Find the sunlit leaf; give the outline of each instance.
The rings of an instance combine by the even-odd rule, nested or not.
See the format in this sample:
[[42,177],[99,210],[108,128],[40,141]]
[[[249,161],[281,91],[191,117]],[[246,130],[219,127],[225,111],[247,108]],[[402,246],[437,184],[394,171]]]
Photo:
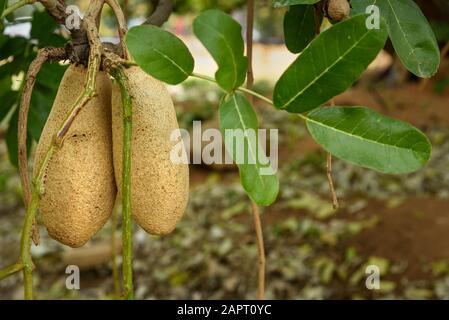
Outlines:
[[215,77],[219,85],[225,90],[230,91],[238,87],[244,83],[247,69],[247,60],[244,54],[244,44],[242,36],[242,29],[239,23],[223,12],[218,10],[207,10],[199,15],[195,20],[193,25],[193,29],[196,36],[208,50],[216,62],[218,67]]
[[[274,202],[277,196],[279,189],[279,183],[276,175],[269,165],[269,160],[266,156],[262,148],[258,139],[258,122],[256,114],[249,102],[243,95],[237,94],[233,94],[226,97],[222,102],[219,109],[220,128],[222,132],[226,147],[229,153],[238,165],[242,184],[249,197],[258,204],[266,206]],[[241,146],[233,139],[226,139],[227,134],[235,134],[241,138]],[[244,161],[237,161],[241,159]]]
[[421,11],[418,5],[412,0],[353,0],[351,3],[353,7],[353,14],[364,13],[368,5],[377,5],[380,11],[380,16],[386,20],[386,25],[392,42],[396,52],[407,69],[419,77],[429,77],[436,73],[438,69],[440,61],[440,55],[438,45],[433,31],[426,18]]
[[428,161],[431,151],[430,142],[424,134],[409,124],[380,114],[370,109],[361,107],[325,107],[314,110],[307,114],[307,126],[314,139],[328,151],[339,158],[360,166],[391,174],[401,174],[415,171],[419,169]]
[[155,78],[170,84],[177,84],[182,82],[193,73],[194,66],[194,60],[190,52],[184,43],[174,35],[157,27],[148,25],[132,27],[128,32],[126,38],[126,44],[131,54],[139,66],[146,72]]
[[365,25],[366,15],[358,15],[335,25],[315,38],[311,43],[284,73],[276,84],[274,92],[274,103],[277,108],[296,113],[306,112],[319,106],[335,96],[347,90],[360,76],[374,59],[383,47],[387,38],[387,32],[384,28],[378,29],[367,29]]

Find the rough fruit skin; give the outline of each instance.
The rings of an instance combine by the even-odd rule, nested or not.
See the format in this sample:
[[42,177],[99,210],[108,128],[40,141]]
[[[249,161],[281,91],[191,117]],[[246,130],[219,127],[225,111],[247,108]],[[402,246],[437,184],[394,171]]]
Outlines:
[[[117,191],[114,178],[112,152],[111,113],[111,81],[107,74],[100,72],[97,77],[97,96],[90,100],[78,114],[67,133],[66,138],[61,148],[56,151],[49,163],[44,178],[44,187],[39,206],[43,223],[47,229],[50,236],[62,243],[71,247],[79,247],[83,245],[96,233],[100,230],[109,218],[113,208]],[[34,177],[44,158],[52,139],[64,121],[73,104],[84,89],[84,83],[86,75],[86,68],[71,65],[67,70],[60,84],[56,98],[37,147],[34,165]]]
[[[132,99],[132,111],[131,178],[131,206],[133,217],[140,226],[147,232],[154,235],[165,235],[171,232],[183,215],[187,205],[189,189],[189,173],[187,164],[173,164],[170,159],[170,152],[176,143],[170,141],[170,136],[173,131],[179,128],[173,103],[169,94],[163,83],[146,74],[137,66],[124,70],[129,80],[129,92]],[[118,189],[121,190],[122,174],[123,127],[121,96],[119,86],[113,85],[112,104],[113,146],[115,172]]]
[[329,17],[330,18],[334,21],[340,21],[348,17],[350,13],[351,8],[349,2],[346,0],[329,0],[327,6],[327,13]]

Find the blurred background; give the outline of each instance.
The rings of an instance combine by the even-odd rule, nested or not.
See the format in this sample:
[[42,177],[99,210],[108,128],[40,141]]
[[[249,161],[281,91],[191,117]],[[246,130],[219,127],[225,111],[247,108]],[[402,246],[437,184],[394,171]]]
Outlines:
[[[261,210],[267,259],[266,299],[449,298],[449,61],[447,56],[442,58],[440,72],[428,82],[415,78],[404,69],[389,44],[354,87],[335,99],[336,105],[362,105],[411,123],[425,132],[432,141],[433,151],[431,161],[419,172],[404,176],[390,176],[359,168],[335,159],[333,169],[334,181],[341,208],[334,212],[326,177],[326,154],[308,135],[302,120],[297,116],[276,110],[260,101],[255,106],[263,128],[279,128],[279,162],[280,196],[275,204]],[[257,251],[249,201],[240,185],[237,167],[190,165],[191,192],[188,209],[180,224],[170,236],[151,237],[136,225],[134,237],[136,299],[254,299],[257,291]],[[67,32],[59,27],[37,5],[26,7],[16,12],[16,22],[7,24],[0,41],[0,268],[17,261],[20,234],[24,213],[17,163],[17,101],[24,74],[38,47],[64,44]],[[36,270],[36,298],[41,299],[108,299],[114,296],[111,266],[111,226],[109,222],[84,248],[70,249],[48,238],[45,228],[41,227],[41,245],[33,248]],[[283,45],[282,21],[285,10],[271,8],[271,0],[256,0],[254,58],[255,90],[270,97],[275,82],[295,58]],[[245,0],[180,0],[175,2],[175,12],[163,27],[176,34],[186,43],[195,58],[195,72],[214,75],[216,64],[192,34],[192,20],[203,9],[216,8],[227,11],[245,27]],[[189,80],[181,85],[168,87],[175,102],[180,127],[191,129],[193,120],[202,120],[203,129],[218,126],[216,118],[220,91],[212,84],[198,80]],[[30,140],[37,141],[51,106],[65,66],[48,63],[38,78],[30,113]],[[449,40],[449,0],[426,0],[417,1],[430,21],[442,48]],[[153,9],[150,1],[130,0],[121,3],[127,10],[130,26],[141,24]],[[0,282],[0,299],[22,299],[21,275],[17,274]],[[100,32],[104,41],[117,42],[115,21],[110,11],[105,8]],[[67,290],[65,269],[70,263],[81,267],[81,290]],[[365,285],[365,267],[373,264],[379,267],[381,275],[380,290],[368,290]],[[88,1],[67,1],[85,11]]]

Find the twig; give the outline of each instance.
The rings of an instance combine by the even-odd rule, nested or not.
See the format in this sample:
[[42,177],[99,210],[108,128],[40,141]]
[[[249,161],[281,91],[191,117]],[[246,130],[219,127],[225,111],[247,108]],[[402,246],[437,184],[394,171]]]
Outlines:
[[33,273],[34,265],[31,256],[31,238],[32,228],[39,201],[39,194],[37,190],[33,190],[32,196],[29,204],[27,208],[24,223],[22,230],[20,248],[20,254],[19,261],[13,265],[0,270],[0,280],[1,280],[17,272],[21,271],[23,272],[24,290],[24,295],[25,299],[29,300],[33,299]]
[[118,205],[116,204],[114,208],[112,213],[111,224],[111,251],[112,269],[114,288],[114,293],[117,298],[121,297],[120,296],[121,288],[120,284],[118,267],[117,258],[118,253],[116,239],[116,234],[118,222]]
[[117,0],[105,0],[105,1],[111,8],[117,20],[118,26],[118,32],[120,40],[121,47],[123,54],[123,58],[127,60],[130,56],[124,42],[124,38],[127,32],[127,21],[123,12]]
[[339,205],[338,198],[337,198],[334,186],[332,175],[332,154],[328,152],[327,155],[327,163],[326,168],[327,178],[332,197],[333,209],[338,209]]
[[23,264],[21,263],[17,263],[13,265],[0,270],[0,280],[2,280],[7,277],[12,275],[22,270],[23,268]]
[[247,7],[246,30],[246,49],[248,62],[247,77],[247,88],[251,90],[254,82],[253,65],[253,39],[254,17],[254,0],[247,0]]
[[39,190],[33,190],[32,196],[29,204],[27,208],[24,224],[22,231],[21,242],[21,247],[20,262],[23,266],[24,295],[26,300],[33,300],[33,274],[34,266],[31,255],[31,235],[32,231],[33,223],[39,202]]
[[143,24],[153,25],[158,26],[162,26],[169,18],[173,10],[173,5],[172,0],[154,0],[151,2],[155,3],[155,9],[151,15]]
[[[440,55],[441,59],[445,59],[444,58],[449,52],[449,43],[448,41],[442,49],[440,53]],[[429,78],[423,78],[421,81],[419,90],[422,91],[424,91],[429,81]]]
[[266,261],[265,254],[263,233],[262,229],[262,225],[258,208],[256,203],[251,200],[252,212],[253,220],[256,234],[258,254],[258,281],[257,300],[264,300],[265,286],[265,269]]
[[[266,262],[262,226],[259,212],[257,204],[252,199],[251,202],[252,213],[256,236],[258,253],[258,279],[257,300],[264,300],[265,286],[265,266]],[[253,36],[254,14],[254,0],[247,0],[247,17],[246,40],[247,56],[248,60],[247,79],[246,86],[247,84],[247,90],[252,92],[252,89],[254,82],[252,61],[253,59]],[[253,95],[247,97],[253,105],[254,102]],[[249,94],[252,93],[244,91]]]
[[[329,186],[332,197],[332,201],[333,207],[334,210],[338,209],[339,205],[338,199],[335,190],[332,175],[332,154],[328,152],[327,154],[326,167],[326,173]],[[333,98],[331,101],[331,106],[335,105]]]
[[124,8],[123,10],[126,22],[127,20],[128,22],[129,12],[129,0],[124,0],[124,5],[123,3]]
[[[31,198],[31,190],[29,181],[28,170],[27,143],[27,137],[28,115],[31,98],[37,75],[45,62],[64,59],[66,56],[64,48],[44,48],[39,50],[37,56],[30,65],[28,70],[23,89],[21,99],[19,110],[18,129],[18,153],[19,171],[24,198],[25,209],[27,208]],[[36,222],[34,220],[33,225],[32,239],[37,246],[39,243],[39,231]]]
[[32,4],[36,2],[36,0],[19,0],[21,1],[16,2],[10,6],[5,9],[0,18],[2,19],[16,10],[26,5]]
[[132,229],[131,206],[131,149],[132,127],[132,103],[128,88],[128,79],[122,67],[117,67],[112,70],[112,75],[118,82],[120,87],[123,109],[123,151],[122,190],[122,223],[123,229],[122,233],[123,253],[122,269],[123,277],[123,299],[130,300],[134,298],[133,281],[133,270]]
[[56,136],[56,140],[54,144],[59,147],[62,146],[63,140],[71,125],[84,106],[95,96],[96,80],[100,68],[101,58],[101,44],[96,24],[95,18],[103,6],[104,0],[91,1],[87,14],[83,21],[88,37],[90,49],[89,60],[89,66],[88,66],[86,82],[84,91],[77,99],[70,113],[66,118]]

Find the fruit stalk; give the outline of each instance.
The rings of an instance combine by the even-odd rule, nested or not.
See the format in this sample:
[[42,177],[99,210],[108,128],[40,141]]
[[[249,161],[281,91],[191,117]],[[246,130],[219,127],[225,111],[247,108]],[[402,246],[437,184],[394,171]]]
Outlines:
[[123,275],[123,298],[127,300],[132,300],[134,295],[133,288],[133,263],[132,236],[133,232],[132,228],[131,205],[131,148],[132,126],[132,103],[127,86],[127,78],[121,66],[112,70],[112,74],[119,84],[123,108],[123,155],[122,164],[123,168],[122,173],[122,219],[123,229],[122,233],[123,253],[122,271]]

